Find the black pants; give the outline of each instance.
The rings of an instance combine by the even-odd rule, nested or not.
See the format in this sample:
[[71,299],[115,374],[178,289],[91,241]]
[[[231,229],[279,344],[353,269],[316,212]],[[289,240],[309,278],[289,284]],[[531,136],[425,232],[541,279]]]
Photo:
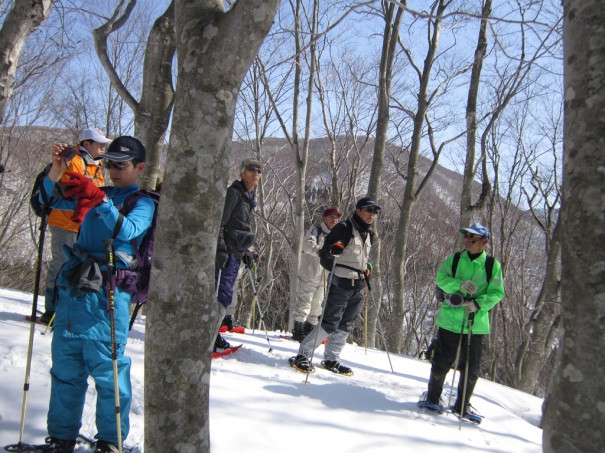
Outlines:
[[[460,339],[460,333],[454,333],[444,329],[439,328],[435,353],[432,361],[432,365],[428,388],[427,401],[438,405],[443,388],[445,378],[450,369],[455,366],[456,353]],[[468,334],[463,334],[458,368],[459,374],[457,397],[454,407],[459,412],[461,407],[466,408],[472,394],[478,378],[481,358],[483,335],[472,335],[470,344],[469,367],[464,406],[461,405],[464,388],[464,377],[466,362]]]

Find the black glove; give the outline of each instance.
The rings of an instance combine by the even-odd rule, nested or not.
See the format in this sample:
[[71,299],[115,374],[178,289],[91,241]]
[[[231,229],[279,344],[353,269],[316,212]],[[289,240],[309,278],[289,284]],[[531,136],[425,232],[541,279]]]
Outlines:
[[339,255],[343,253],[344,249],[344,245],[340,242],[336,242],[330,246],[330,254],[333,255]]
[[215,263],[216,267],[220,268],[224,268],[226,265],[228,261],[229,255],[227,252],[221,251],[217,251],[215,259]]
[[242,257],[242,261],[248,270],[252,268],[255,261],[254,258],[253,253],[248,250],[247,249]]

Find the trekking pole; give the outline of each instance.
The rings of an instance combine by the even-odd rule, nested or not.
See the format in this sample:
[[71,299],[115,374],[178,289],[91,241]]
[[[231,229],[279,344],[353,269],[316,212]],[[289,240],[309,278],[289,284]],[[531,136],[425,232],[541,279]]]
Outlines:
[[221,280],[222,268],[219,268],[218,272],[218,276],[216,282],[215,295],[215,297],[218,301],[218,297],[220,282]]
[[386,342],[385,335],[380,318],[377,305],[374,297],[368,277],[364,274],[365,281],[372,300],[373,305],[377,308],[377,322],[381,336],[383,341],[383,345],[385,349],[391,370],[392,374],[394,371],[389,353]]
[[252,273],[250,268],[247,268],[248,275],[253,292],[253,306],[256,305],[258,306],[260,317],[260,321],[265,331],[267,341],[269,348],[268,352],[272,352],[272,348],[269,337],[265,322],[264,321],[264,312],[259,303],[257,297],[257,292]]
[[462,400],[460,411],[459,430],[461,430],[462,422],[466,407],[466,399],[468,379],[469,366],[471,345],[472,327],[475,313],[469,313],[468,320],[468,324],[467,345],[465,371],[463,383],[463,387]]
[[44,209],[41,216],[37,258],[32,307],[32,312],[30,320],[30,327],[26,365],[25,377],[23,389],[24,390],[22,404],[20,431],[19,442],[17,446],[21,446],[24,433],[25,424],[26,410],[30,380],[31,364],[32,360],[35,326],[37,318],[37,305],[39,293],[45,237],[47,222],[47,218],[48,210]]
[[[329,274],[324,299],[322,303],[322,308],[320,317],[318,318],[318,322],[314,329],[315,329],[315,337],[313,341],[313,347],[309,361],[312,366],[313,359],[315,350],[317,346],[317,341],[322,322],[325,309],[329,295],[330,290],[333,277],[334,270],[336,266],[338,255],[335,255],[333,261],[332,268]],[[307,384],[308,382],[309,373],[307,373],[305,379],[304,383]]]
[[119,453],[122,453],[121,418],[121,414],[118,377],[117,356],[117,351],[115,333],[115,306],[114,293],[115,289],[114,264],[113,238],[109,238],[104,241],[106,246],[107,260],[107,272],[108,300],[110,320],[111,342],[112,357],[114,380],[115,409],[118,446]]
[[457,349],[455,360],[454,372],[452,378],[452,382],[450,387],[450,391],[448,403],[448,408],[451,407],[451,403],[453,390],[454,386],[456,372],[459,365],[460,354],[463,334],[464,325],[466,321],[466,309],[463,317]]

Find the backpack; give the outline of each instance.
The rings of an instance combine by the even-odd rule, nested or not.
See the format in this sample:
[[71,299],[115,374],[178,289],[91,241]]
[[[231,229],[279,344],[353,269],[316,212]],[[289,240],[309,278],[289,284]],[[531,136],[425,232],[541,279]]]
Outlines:
[[[53,197],[48,197],[45,190],[43,190],[43,180],[49,172],[52,166],[52,163],[48,163],[42,171],[36,176],[32,189],[30,197],[30,207],[37,217],[41,217],[44,215],[49,215],[52,210],[50,203]],[[83,159],[84,169],[84,175],[86,176],[88,162],[93,158],[80,152],[76,155]],[[43,204],[39,202],[42,197]]]
[[[489,255],[486,258],[485,266],[486,272],[487,282],[489,283],[492,277],[494,262],[494,257]],[[452,276],[455,277],[457,269],[461,254],[461,252],[456,252],[453,259],[452,266]],[[445,294],[443,290],[437,285],[435,287],[435,298],[439,301],[445,301]]]
[[126,198],[120,211],[120,215],[113,232],[113,238],[115,239],[121,227],[124,217],[135,205],[138,200],[144,197],[148,197],[154,202],[155,208],[151,225],[144,235],[140,245],[137,245],[136,239],[132,239],[131,243],[134,249],[137,264],[135,269],[118,270],[116,273],[116,286],[123,290],[131,293],[131,303],[135,303],[135,307],[131,316],[129,330],[131,330],[139,310],[148,300],[148,295],[156,226],[160,195],[156,192],[141,189],[131,194]]
[[[52,163],[48,163],[44,169],[36,176],[32,189],[30,197],[30,207],[37,217],[42,217],[49,214],[52,209],[49,205],[50,200],[47,195],[45,190],[43,190],[43,180],[51,169]],[[43,200],[43,204],[39,202],[41,196]]]

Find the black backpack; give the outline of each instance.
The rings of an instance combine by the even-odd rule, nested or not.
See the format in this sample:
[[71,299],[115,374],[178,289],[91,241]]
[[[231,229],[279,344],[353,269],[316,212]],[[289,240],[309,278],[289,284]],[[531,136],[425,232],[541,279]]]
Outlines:
[[[48,215],[52,209],[49,205],[50,200],[47,195],[46,191],[42,190],[43,181],[53,165],[49,162],[44,169],[36,176],[30,197],[30,206],[32,210],[38,217],[42,217],[44,215]],[[44,204],[40,204],[40,197],[42,197]]]
[[159,193],[140,189],[126,198],[120,211],[120,215],[114,229],[113,236],[115,238],[119,232],[125,215],[133,208],[138,200],[144,197],[148,197],[154,202],[155,208],[152,223],[142,240],[139,246],[134,239],[130,242],[134,248],[137,264],[136,268],[129,270],[117,270],[116,286],[132,294],[131,301],[135,306],[131,317],[129,329],[131,329],[141,306],[147,302],[148,296],[156,226],[160,197]]
[[[494,257],[489,255],[486,258],[485,266],[486,272],[487,282],[489,283],[492,277],[494,262]],[[452,277],[455,277],[457,269],[461,254],[461,252],[456,252],[453,259],[452,266]],[[445,294],[443,290],[437,285],[435,287],[435,298],[441,302],[445,300]]]

